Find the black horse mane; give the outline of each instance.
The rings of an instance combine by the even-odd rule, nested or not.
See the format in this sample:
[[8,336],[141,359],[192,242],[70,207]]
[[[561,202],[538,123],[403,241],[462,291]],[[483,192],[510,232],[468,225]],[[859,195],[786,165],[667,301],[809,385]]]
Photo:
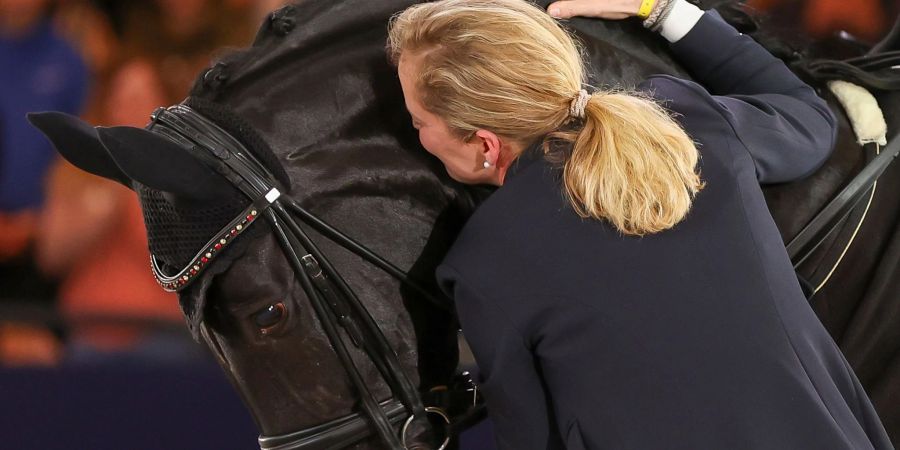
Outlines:
[[[295,5],[288,5],[270,13],[262,24],[251,46],[241,49],[233,49],[220,55],[212,66],[198,76],[191,89],[190,96],[215,101],[230,82],[234,74],[251,65],[270,49],[265,44],[273,40],[287,36],[298,26],[303,26],[299,22],[300,14],[310,11],[310,5],[306,4],[302,9]],[[687,0],[705,10],[716,10],[723,19],[742,33],[751,36],[771,53],[797,71],[809,78],[822,78],[808,69],[808,63],[816,60],[809,54],[812,45],[811,41],[794,33],[779,32],[767,20],[766,16],[746,5],[746,0]],[[396,1],[398,10],[414,2]]]
[[251,46],[240,49],[233,49],[222,54],[213,66],[200,73],[189,92],[190,98],[200,98],[214,102],[222,88],[227,85],[232,73],[231,67],[243,67],[255,60],[266,50],[262,45],[268,36],[286,36],[296,25],[297,8],[293,5],[287,5],[268,14],[261,26]]
[[[892,73],[881,75],[865,75],[861,73],[849,73],[843,69],[830,76],[814,69],[815,65],[826,59],[818,59],[812,53],[812,42],[807,38],[791,30],[779,30],[770,23],[765,15],[745,5],[746,0],[687,0],[705,10],[716,10],[724,20],[741,32],[751,36],[772,54],[783,61],[802,76],[810,80],[851,79],[867,87],[879,89],[900,89],[900,80]],[[196,79],[189,95],[206,98],[214,101],[233,74],[257,59],[268,50],[263,43],[272,39],[287,36],[298,24],[298,16],[300,12],[297,6],[288,5],[269,14],[259,30],[252,46],[223,54],[215,64]],[[401,1],[396,6],[401,9],[405,6],[415,2]],[[304,5],[303,11],[310,10],[310,5]]]
[[[261,26],[251,47],[231,51],[223,54],[214,65],[199,75],[190,92],[191,97],[200,97],[214,101],[220,94],[223,87],[229,84],[232,74],[256,60],[269,49],[262,44],[272,38],[285,37],[298,25],[299,8],[294,5],[287,5],[269,14]],[[752,36],[770,52],[790,65],[794,65],[807,57],[808,42],[801,40],[797,42],[788,42],[787,38],[774,32],[766,23],[764,16],[746,6],[744,0],[687,0],[704,9],[715,9],[723,19],[742,33]],[[304,4],[304,11],[311,7]]]

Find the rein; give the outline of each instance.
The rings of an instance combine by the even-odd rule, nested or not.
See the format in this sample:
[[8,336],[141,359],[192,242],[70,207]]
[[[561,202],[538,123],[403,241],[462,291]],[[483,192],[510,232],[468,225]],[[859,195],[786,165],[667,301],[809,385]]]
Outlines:
[[[165,274],[155,256],[151,256],[151,266],[158,282],[166,290],[179,291],[190,285],[232,241],[262,216],[268,222],[310,302],[361,403],[362,414],[354,413],[322,425],[278,436],[260,436],[259,443],[263,450],[329,449],[350,445],[370,436],[373,430],[387,449],[405,449],[406,436],[394,433],[394,427],[403,422],[404,434],[410,422],[427,423],[427,414],[431,413],[450,420],[441,408],[425,407],[415,386],[403,371],[396,355],[378,325],[350,287],[294,218],[291,211],[304,223],[393,276],[442,308],[450,308],[449,300],[440,300],[416,283],[403,271],[309,212],[293,199],[280,193],[270,171],[235,138],[217,125],[186,105],[182,104],[156,110],[147,129],[174,141],[227,179],[251,201],[244,213],[231,221],[199,251],[189,264],[174,274]],[[356,363],[351,356],[339,329],[343,329],[352,344],[364,351],[388,385],[395,398],[379,403],[365,382]],[[449,433],[440,448],[444,449],[449,442]],[[477,404],[471,409],[481,409],[482,405]]]
[[839,225],[856,207],[871,189],[893,160],[900,152],[900,134],[899,132],[883,151],[879,151],[875,159],[868,163],[858,175],[821,211],[786,245],[795,269],[800,265],[837,229]]
[[[875,157],[785,246],[795,269],[808,259],[819,246],[838,229],[840,225],[861,203],[868,195],[869,199],[866,211],[871,203],[877,181],[900,152],[900,133],[896,133],[883,150],[875,144]],[[900,35],[900,20],[898,20],[889,36],[866,54],[861,56],[840,61],[824,59],[796,63],[791,66],[805,73],[814,80],[821,82],[835,80],[850,80],[870,89],[893,90],[900,90],[900,51],[881,51],[891,46]],[[823,282],[810,294],[810,298],[827,282],[853,241],[851,239],[835,266]],[[856,227],[855,237],[867,214],[863,214]]]
[[817,81],[848,80],[869,88],[884,90],[900,90],[900,73],[894,68],[900,64],[900,51],[886,51],[881,53],[868,54],[843,60],[819,59],[806,62],[797,62],[791,66],[805,73]]

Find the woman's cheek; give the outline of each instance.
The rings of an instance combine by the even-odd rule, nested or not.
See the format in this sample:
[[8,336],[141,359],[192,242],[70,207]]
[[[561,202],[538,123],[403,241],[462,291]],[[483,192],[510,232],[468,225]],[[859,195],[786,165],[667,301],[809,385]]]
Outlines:
[[431,134],[426,130],[419,130],[419,139],[422,146],[431,154],[438,157],[438,154],[435,150],[434,144],[434,140]]
[[427,129],[423,129],[419,131],[419,138],[422,145],[428,152],[439,159],[443,164],[448,174],[453,179],[457,181],[463,182],[470,177],[464,175],[465,171],[460,170],[459,161],[455,160],[454,156],[451,151],[447,149],[449,137],[440,135],[441,134],[431,132]]

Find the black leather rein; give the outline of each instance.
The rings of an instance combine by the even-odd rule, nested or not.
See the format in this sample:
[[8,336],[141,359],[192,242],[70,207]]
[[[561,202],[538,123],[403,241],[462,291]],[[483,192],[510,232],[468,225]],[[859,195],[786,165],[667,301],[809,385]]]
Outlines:
[[[405,436],[398,436],[394,429],[402,420],[427,423],[426,415],[432,412],[443,415],[432,408],[425,408],[416,388],[404,372],[395,353],[377,324],[350,287],[297,222],[289,210],[309,226],[397,278],[436,304],[447,308],[450,302],[439,300],[415,283],[401,270],[313,215],[292,199],[280,193],[270,171],[233,136],[186,105],[181,104],[155,110],[148,129],[174,141],[224,176],[252,202],[245,212],[220,231],[185,268],[175,274],[164,274],[153,256],[152,266],[159,283],[169,290],[178,291],[191,284],[216,256],[259,217],[264,217],[271,227],[283,251],[293,268],[333,348],[343,365],[360,400],[362,414],[354,413],[323,425],[279,436],[261,436],[258,441],[263,450],[329,449],[345,447],[370,436],[373,430],[387,449],[405,449]],[[338,328],[343,328],[352,343],[363,350],[377,368],[396,398],[380,404],[371,392],[349,352]]]
[[[808,259],[819,246],[838,229],[841,224],[859,204],[896,157],[900,154],[900,133],[895,133],[888,142],[887,146],[879,152],[876,147],[876,156],[790,241],[786,247],[795,269]],[[800,60],[792,64],[793,68],[802,72],[814,80],[824,83],[833,80],[844,80],[856,83],[867,89],[876,89],[892,91],[900,90],[900,73],[896,69],[900,64],[900,50],[885,51],[894,45],[900,33],[900,18],[898,18],[890,34],[866,54],[844,60],[819,59],[810,61]],[[876,144],[868,144],[869,148]]]

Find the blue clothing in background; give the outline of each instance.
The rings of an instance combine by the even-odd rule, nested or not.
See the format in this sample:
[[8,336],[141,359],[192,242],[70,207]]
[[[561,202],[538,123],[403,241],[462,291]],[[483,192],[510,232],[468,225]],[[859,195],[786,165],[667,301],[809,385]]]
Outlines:
[[46,139],[26,121],[25,114],[34,111],[56,110],[74,114],[80,114],[86,95],[88,83],[88,71],[79,54],[54,31],[49,22],[43,22],[22,36],[11,38],[0,34],[0,212],[13,212],[41,207],[44,197],[44,179],[49,166],[53,159],[54,150]]

